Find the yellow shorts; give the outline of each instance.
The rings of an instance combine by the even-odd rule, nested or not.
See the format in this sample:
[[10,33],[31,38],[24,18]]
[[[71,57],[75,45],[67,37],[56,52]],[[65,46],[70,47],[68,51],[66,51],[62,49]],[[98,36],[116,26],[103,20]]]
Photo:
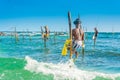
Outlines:
[[42,38],[48,38],[49,36],[49,34],[45,34],[45,32],[42,36],[44,37]]

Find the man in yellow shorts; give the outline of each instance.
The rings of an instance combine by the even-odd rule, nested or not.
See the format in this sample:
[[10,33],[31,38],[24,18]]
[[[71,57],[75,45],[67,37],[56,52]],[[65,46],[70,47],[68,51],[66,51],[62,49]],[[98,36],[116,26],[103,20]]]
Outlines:
[[45,31],[42,36],[44,39],[48,39],[50,31],[49,32],[48,26],[43,27],[45,28]]

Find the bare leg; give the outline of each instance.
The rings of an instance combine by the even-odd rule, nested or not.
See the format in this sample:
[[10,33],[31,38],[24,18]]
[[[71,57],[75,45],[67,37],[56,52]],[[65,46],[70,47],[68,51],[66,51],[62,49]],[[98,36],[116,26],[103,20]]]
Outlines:
[[96,40],[95,38],[94,41],[94,47],[95,49]]
[[76,58],[78,58],[78,53],[79,52],[75,51]]
[[44,37],[44,46],[46,49],[46,37]]

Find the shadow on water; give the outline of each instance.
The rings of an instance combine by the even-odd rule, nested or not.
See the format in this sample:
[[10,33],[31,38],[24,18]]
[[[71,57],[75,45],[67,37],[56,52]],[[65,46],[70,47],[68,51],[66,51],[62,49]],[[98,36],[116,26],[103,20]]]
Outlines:
[[77,63],[81,63],[79,64],[84,65],[86,63],[86,59],[91,56],[92,58],[93,54],[95,57],[97,50],[95,48],[88,50],[85,48],[81,48],[80,53],[79,51],[79,56],[77,60]]
[[85,52],[83,47],[81,53],[82,53],[82,57],[81,61],[84,62],[84,58],[85,54],[84,56]]
[[43,47],[41,51],[43,51],[39,53],[43,53],[39,55],[39,60],[41,57],[42,61],[47,62],[49,62],[49,59],[50,49],[46,47],[44,47],[44,49]]
[[46,55],[50,53],[50,49],[46,47],[43,49],[44,54],[46,54]]
[[86,49],[82,48],[81,49],[78,53],[78,58],[75,58],[74,61],[78,60],[76,61],[80,60],[78,59],[81,58],[80,61],[82,64],[84,61],[85,54],[85,50]]

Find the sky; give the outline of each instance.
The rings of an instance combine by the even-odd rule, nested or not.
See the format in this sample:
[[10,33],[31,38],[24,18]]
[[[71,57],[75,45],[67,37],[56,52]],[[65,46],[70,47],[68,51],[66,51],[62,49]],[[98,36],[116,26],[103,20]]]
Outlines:
[[119,28],[120,22],[120,1],[118,0],[0,0],[0,31],[13,31],[15,26],[18,32],[19,31],[23,31],[27,30],[32,31],[39,31],[41,26],[45,26],[47,25],[50,29],[50,31],[68,31],[69,26],[68,23],[68,17],[67,15],[69,10],[71,12],[72,24],[72,28],[74,28],[73,20],[74,21],[77,17],[78,19],[78,15],[80,15],[80,18],[82,22],[82,26],[85,32],[86,31],[90,31],[88,32],[94,31],[94,27],[97,27],[99,32],[112,32],[112,31],[116,32],[120,32],[120,26]]

